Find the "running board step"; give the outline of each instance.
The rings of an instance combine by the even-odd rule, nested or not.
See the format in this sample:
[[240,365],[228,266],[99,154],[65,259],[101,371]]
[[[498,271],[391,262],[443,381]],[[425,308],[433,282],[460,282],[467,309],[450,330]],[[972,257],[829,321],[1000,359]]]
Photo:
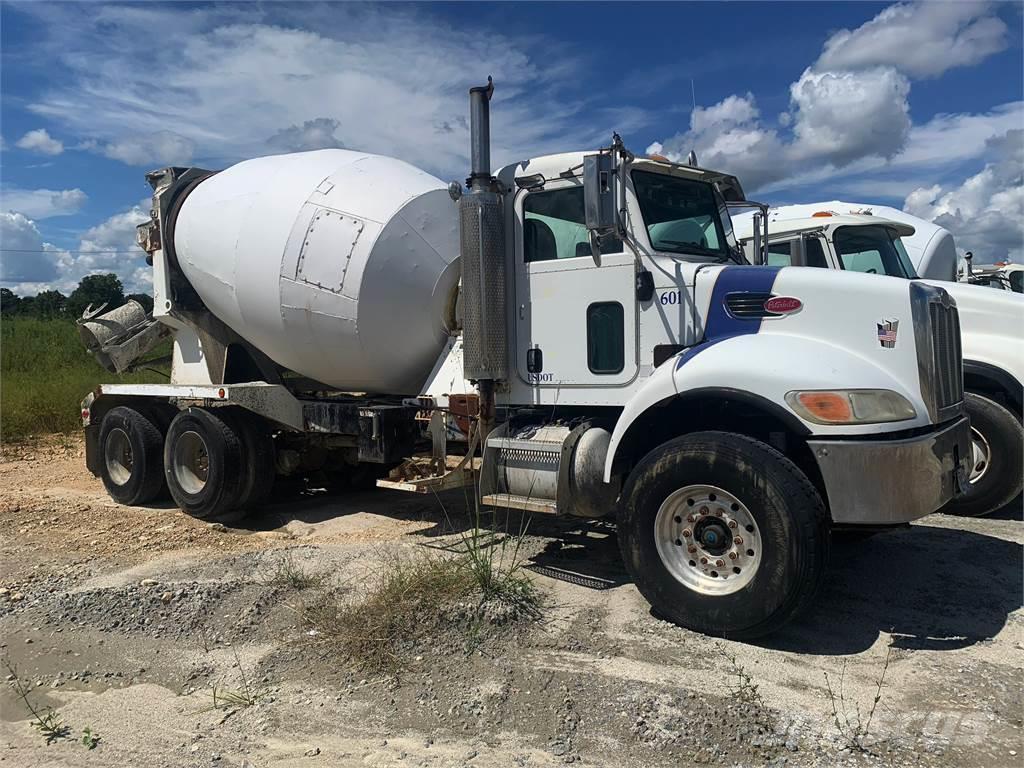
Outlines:
[[488,494],[482,497],[482,504],[504,509],[518,509],[530,512],[546,514],[557,514],[557,506],[554,500],[503,493],[497,494]]

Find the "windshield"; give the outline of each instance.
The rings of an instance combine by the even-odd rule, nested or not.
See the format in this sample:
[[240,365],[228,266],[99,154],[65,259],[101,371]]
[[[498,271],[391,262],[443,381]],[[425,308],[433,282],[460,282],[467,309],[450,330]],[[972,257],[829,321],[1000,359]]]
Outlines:
[[845,270],[893,276],[903,278],[915,278],[916,273],[904,247],[898,237],[894,238],[888,229],[882,226],[870,226],[842,227],[836,230],[833,240],[841,266]]
[[652,246],[655,250],[727,261],[730,253],[719,212],[719,206],[713,186],[706,182],[643,171],[634,171],[632,175],[636,195]]

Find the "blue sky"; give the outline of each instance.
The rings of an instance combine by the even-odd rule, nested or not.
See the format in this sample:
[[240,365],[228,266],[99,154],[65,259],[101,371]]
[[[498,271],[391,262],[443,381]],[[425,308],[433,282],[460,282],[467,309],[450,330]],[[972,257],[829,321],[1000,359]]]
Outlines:
[[776,203],[840,199],[896,205],[952,229],[960,246],[988,256],[1022,258],[1024,134],[1024,20],[1021,3],[949,3],[429,4],[74,4],[2,2],[0,6],[2,73],[0,191],[1,284],[23,294],[54,286],[66,291],[88,272],[116,271],[130,290],[147,290],[149,273],[134,246],[134,225],[145,218],[145,171],[170,164],[220,167],[256,155],[337,145],[395,155],[447,179],[466,176],[466,88],[493,73],[496,83],[493,136],[495,165],[541,153],[597,146],[616,129],[635,152],[658,152],[680,159],[695,148],[702,165],[737,173],[750,194]]

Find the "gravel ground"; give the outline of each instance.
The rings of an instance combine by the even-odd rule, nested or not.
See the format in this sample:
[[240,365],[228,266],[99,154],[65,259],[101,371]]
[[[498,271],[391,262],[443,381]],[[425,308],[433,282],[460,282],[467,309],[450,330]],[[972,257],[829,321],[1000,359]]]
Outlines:
[[[0,765],[25,766],[581,766],[1018,766],[1022,756],[1022,502],[986,520],[936,516],[858,544],[839,542],[820,602],[810,614],[758,645],[720,641],[689,632],[654,618],[622,568],[611,526],[533,517],[522,551],[547,604],[542,622],[467,648],[451,637],[439,637],[411,651],[407,670],[397,677],[364,674],[312,637],[299,619],[301,606],[327,589],[356,590],[384,557],[456,545],[468,522],[460,493],[439,500],[381,491],[279,498],[241,529],[202,524],[169,507],[131,508],[114,505],[84,468],[81,442],[65,438],[5,449],[0,460],[0,649],[37,706],[58,709],[69,736],[49,743],[32,726],[10,678],[0,690]],[[317,586],[301,590],[281,577],[282,563],[320,577]],[[249,706],[214,707],[214,693],[248,692]],[[92,751],[79,741],[86,726],[101,739]],[[854,738],[866,723],[876,693],[879,697],[866,737]]]

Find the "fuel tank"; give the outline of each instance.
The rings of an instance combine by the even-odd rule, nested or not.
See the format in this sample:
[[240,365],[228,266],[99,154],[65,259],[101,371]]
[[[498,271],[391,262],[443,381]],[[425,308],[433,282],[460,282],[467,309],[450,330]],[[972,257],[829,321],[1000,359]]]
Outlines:
[[173,238],[178,265],[212,314],[277,363],[300,374],[345,391],[418,395],[445,341],[453,317],[459,272],[458,212],[442,181],[398,159],[340,149],[263,157],[242,162],[205,179],[185,199],[174,223]]

